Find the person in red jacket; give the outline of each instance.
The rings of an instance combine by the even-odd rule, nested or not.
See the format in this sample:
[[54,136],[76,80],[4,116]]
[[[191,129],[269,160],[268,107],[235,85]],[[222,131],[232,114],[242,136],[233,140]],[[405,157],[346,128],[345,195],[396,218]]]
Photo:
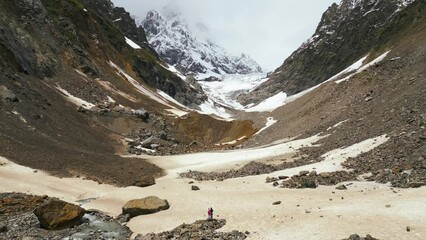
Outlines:
[[208,208],[208,220],[211,220],[212,219],[212,215],[211,208]]

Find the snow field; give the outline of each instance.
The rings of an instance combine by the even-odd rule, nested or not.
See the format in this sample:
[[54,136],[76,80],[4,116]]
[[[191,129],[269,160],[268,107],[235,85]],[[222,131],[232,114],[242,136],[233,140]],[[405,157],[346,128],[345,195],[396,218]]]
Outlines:
[[[134,233],[146,233],[170,230],[184,222],[188,223],[205,218],[207,207],[214,207],[219,218],[226,218],[227,224],[219,231],[229,231],[233,230],[250,231],[249,239],[312,239],[342,239],[354,233],[369,234],[381,239],[405,238],[419,240],[426,236],[426,225],[424,225],[426,188],[410,189],[399,189],[397,195],[385,185],[369,182],[353,182],[346,191],[336,191],[334,186],[321,186],[316,189],[286,189],[276,188],[264,183],[266,176],[290,175],[302,170],[314,169],[320,172],[338,169],[337,164],[348,158],[370,150],[386,142],[387,136],[379,136],[342,149],[336,149],[324,155],[325,160],[319,163],[298,168],[288,169],[271,174],[231,179],[220,182],[216,181],[199,182],[195,183],[201,190],[196,192],[192,191],[187,179],[178,179],[174,173],[187,169],[206,170],[221,170],[226,163],[222,159],[230,157],[235,159],[228,165],[233,166],[247,162],[247,157],[253,155],[253,149],[225,152],[220,157],[214,153],[204,153],[170,157],[167,162],[165,157],[158,157],[150,160],[167,169],[168,175],[157,180],[157,184],[146,188],[131,187],[120,188],[87,180],[67,178],[58,179],[41,171],[35,172],[29,168],[20,166],[0,157],[0,162],[5,163],[0,169],[0,191],[7,192],[14,191],[40,195],[47,194],[70,202],[90,198],[98,198],[82,206],[87,209],[94,208],[117,216],[121,211],[121,207],[129,200],[152,195],[167,199],[171,206],[169,210],[150,215],[133,218],[127,225]],[[314,145],[320,137],[314,136],[310,138],[286,142],[287,146],[278,144],[282,155],[290,150],[289,146]],[[255,152],[263,152],[266,156],[274,151],[273,146],[257,148]],[[407,234],[405,230],[405,226],[410,226],[413,230]],[[271,205],[275,201],[283,201],[281,205]],[[339,227],[330,227],[335,225],[337,221]],[[171,160],[173,164],[165,164]],[[390,209],[384,206],[390,204]]]

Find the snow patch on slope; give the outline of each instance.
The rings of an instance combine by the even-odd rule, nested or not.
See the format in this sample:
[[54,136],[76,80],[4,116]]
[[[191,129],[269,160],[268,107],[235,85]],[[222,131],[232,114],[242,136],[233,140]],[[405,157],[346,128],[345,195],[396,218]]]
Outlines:
[[126,37],[125,38],[126,43],[134,49],[141,49],[141,47],[130,39]]
[[269,117],[268,116],[267,121],[265,125],[265,127],[261,128],[259,131],[254,134],[254,135],[258,135],[259,134],[276,123],[279,122],[272,117]]
[[357,70],[362,66],[364,61],[365,61],[368,56],[367,54],[366,56],[360,59],[356,62],[347,68],[335,75],[326,81],[326,82],[335,79],[344,74],[350,73]]
[[181,109],[179,109],[169,103],[177,104],[176,105],[178,106],[189,110],[188,108],[179,103],[174,99],[165,93],[159,90],[158,89],[156,93],[145,87],[125,72],[115,64],[111,61],[107,63],[116,70],[118,75],[122,76],[134,86],[137,91],[150,98],[170,108],[169,112],[174,113],[179,113],[178,116],[182,116],[182,112],[186,112]]
[[[265,100],[259,104],[255,106],[248,105],[243,111],[250,112],[270,112],[305,95],[310,92],[314,90],[324,84],[328,82],[333,81],[338,84],[348,80],[355,75],[362,72],[366,70],[370,67],[382,61],[391,51],[391,49],[378,57],[372,61],[368,63],[363,65],[363,63],[368,56],[368,55],[362,58],[331,78],[317,85],[296,94],[287,97],[287,93],[281,92]],[[338,78],[342,75],[350,73],[350,72],[354,72],[343,78]]]
[[339,83],[349,80],[352,76],[353,76],[364,71],[370,67],[380,62],[388,55],[391,50],[389,50],[378,57],[372,61],[367,64],[366,64],[358,69],[355,73],[351,74],[348,76],[344,78],[340,79],[334,82]]
[[277,94],[267,99],[266,99],[257,105],[249,108],[245,109],[246,112],[265,112],[269,111],[270,112],[285,104],[285,100],[287,99],[287,94],[283,92],[281,92]]
[[171,65],[163,66],[165,65],[161,64],[159,65],[173,73],[179,77],[183,80],[186,80],[186,76],[183,74],[173,66]]
[[74,96],[64,89],[62,88],[58,85],[58,86],[54,87],[58,90],[63,94],[64,94],[67,100],[71,102],[77,106],[82,107],[86,109],[90,109],[94,107],[95,105],[80,98]]

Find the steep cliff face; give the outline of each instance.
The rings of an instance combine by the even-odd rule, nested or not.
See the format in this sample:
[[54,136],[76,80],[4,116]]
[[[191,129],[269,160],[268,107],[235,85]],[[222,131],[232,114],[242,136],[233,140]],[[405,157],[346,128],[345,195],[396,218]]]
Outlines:
[[[111,67],[104,67],[109,60],[117,61],[121,67],[130,67],[136,74],[140,82],[153,88],[162,90],[182,104],[190,106],[198,106],[206,98],[203,93],[192,88],[180,78],[166,69],[165,65],[147,42],[143,28],[137,27],[134,21],[124,9],[114,7],[110,1],[102,0],[91,1],[83,0],[63,1],[43,0],[41,1],[7,1],[2,3],[4,12],[0,20],[0,27],[3,33],[0,37],[0,47],[9,55],[1,54],[2,62],[30,75],[35,75],[41,78],[59,75],[64,68],[71,67],[93,77],[105,76]],[[129,41],[141,47],[129,46]]]
[[[294,94],[325,81],[372,51],[381,47],[395,37],[416,18],[416,11],[421,11],[422,1],[406,0],[342,0],[340,4],[333,4],[323,15],[321,21],[312,37],[305,42],[270,75],[270,80],[260,86],[248,96],[241,96],[240,100],[247,104],[251,99],[260,100],[283,91],[290,95]],[[418,8],[412,13],[407,11],[407,7],[414,8]]]
[[209,40],[204,40],[197,38],[187,25],[184,20],[177,15],[172,15],[172,17],[166,18],[156,11],[149,11],[142,24],[147,34],[149,42],[162,58],[169,64],[175,67],[186,74],[192,73],[196,75],[200,78],[204,78],[212,76],[219,76],[223,74],[245,74],[257,72],[262,72],[262,68],[249,56],[245,54],[238,56],[233,56],[221,47]]

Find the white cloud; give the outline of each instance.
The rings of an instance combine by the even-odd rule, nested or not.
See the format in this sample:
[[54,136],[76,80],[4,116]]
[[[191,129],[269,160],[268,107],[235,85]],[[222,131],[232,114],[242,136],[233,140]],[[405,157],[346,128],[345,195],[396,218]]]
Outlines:
[[209,37],[232,53],[237,54],[242,52],[247,53],[267,69],[272,70],[280,66],[284,60],[308,38],[313,34],[321,18],[322,13],[336,0],[267,0],[169,0],[112,0],[116,6],[122,6],[133,15],[143,19],[148,11],[154,9],[162,11],[166,5],[168,10],[175,10],[182,13],[190,25],[199,30],[201,25],[203,30],[202,35]]

